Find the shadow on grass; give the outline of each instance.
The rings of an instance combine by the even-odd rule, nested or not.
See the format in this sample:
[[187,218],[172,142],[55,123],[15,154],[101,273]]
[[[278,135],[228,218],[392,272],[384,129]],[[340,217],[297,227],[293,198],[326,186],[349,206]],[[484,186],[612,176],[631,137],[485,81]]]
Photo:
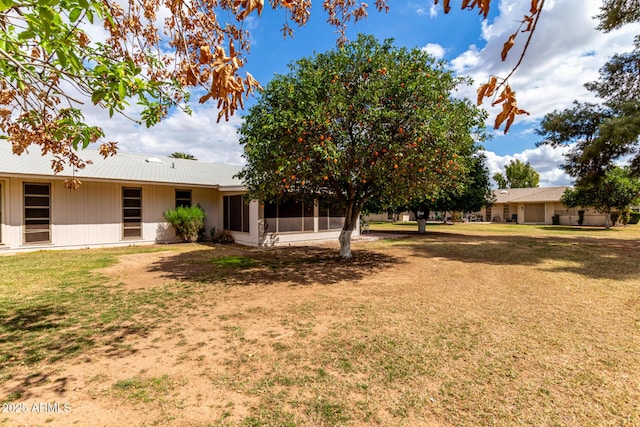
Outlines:
[[[628,240],[574,236],[532,237],[523,236],[485,235],[471,235],[433,231],[428,231],[425,235],[411,234],[411,238],[400,244],[412,250],[416,256],[431,258],[445,258],[470,263],[478,263],[494,265],[520,265],[536,267],[552,272],[569,272],[597,279],[606,279],[623,280],[640,276],[640,245],[638,241]],[[557,266],[548,266],[548,260],[559,261]]]
[[148,326],[124,323],[112,324],[102,324],[93,322],[89,325],[68,321],[75,314],[59,304],[47,304],[18,308],[5,307],[0,312],[0,376],[7,372],[12,372],[12,368],[19,366],[31,366],[35,369],[25,373],[11,375],[12,385],[0,388],[5,395],[4,401],[10,401],[29,398],[35,396],[32,388],[43,386],[60,395],[66,391],[67,378],[55,378],[52,372],[46,372],[47,367],[37,368],[40,362],[52,363],[77,356],[91,348],[99,348],[102,355],[113,358],[123,357],[137,351],[124,343],[131,336],[145,336],[148,332]]
[[270,285],[284,282],[294,285],[309,285],[314,284],[329,285],[344,281],[356,281],[392,265],[397,265],[404,262],[392,255],[365,250],[354,250],[352,260],[344,260],[339,257],[335,248],[309,247],[298,247],[263,249],[219,245],[209,248],[174,255],[154,263],[150,270],[154,272],[162,272],[164,276],[175,280],[240,285]]

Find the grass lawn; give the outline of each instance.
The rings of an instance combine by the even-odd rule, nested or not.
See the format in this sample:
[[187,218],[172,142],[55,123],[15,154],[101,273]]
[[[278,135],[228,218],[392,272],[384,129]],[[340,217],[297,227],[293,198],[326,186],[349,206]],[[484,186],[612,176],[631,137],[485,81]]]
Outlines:
[[[640,425],[640,226],[603,229],[495,224],[428,225],[426,235],[416,235],[416,224],[371,224],[372,235],[388,234],[387,239],[353,242],[354,259],[348,263],[337,258],[337,244],[262,250],[236,246],[180,245],[94,250],[37,252],[0,258],[0,425],[332,426],[337,425],[477,426],[556,425],[566,426]],[[69,411],[33,412],[32,405],[44,402],[68,404]]]

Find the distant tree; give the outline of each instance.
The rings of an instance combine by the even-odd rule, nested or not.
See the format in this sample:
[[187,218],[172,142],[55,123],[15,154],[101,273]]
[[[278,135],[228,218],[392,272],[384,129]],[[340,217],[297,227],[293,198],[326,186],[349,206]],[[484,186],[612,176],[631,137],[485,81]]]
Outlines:
[[168,157],[173,158],[175,158],[193,160],[198,160],[193,155],[181,152],[174,152]]
[[498,173],[494,174],[493,178],[498,184],[500,188],[534,188],[539,186],[539,175],[535,169],[531,166],[529,162],[524,163],[517,159],[509,162],[505,167],[505,175]]
[[395,48],[390,40],[380,43],[370,36],[360,35],[357,40],[337,49],[295,62],[287,76],[277,75],[261,93],[257,103],[250,111],[240,131],[246,164],[239,175],[248,189],[249,197],[266,201],[277,201],[289,197],[329,198],[347,210],[340,238],[340,255],[344,258],[351,258],[351,235],[361,212],[368,200],[379,200],[388,206],[399,206],[414,197],[457,188],[469,167],[466,159],[477,149],[476,139],[482,136],[483,121],[487,115],[468,101],[450,95],[465,80],[454,76],[439,62],[418,49]]
[[492,178],[497,184],[499,189],[504,189],[508,188],[508,184],[507,180],[503,174],[498,172],[494,174]]
[[624,25],[627,24],[640,21],[640,0],[602,0],[601,13],[597,16],[600,20],[600,24],[598,28],[606,32],[619,28]]
[[403,206],[398,210],[411,211],[414,215],[418,223],[418,233],[424,233],[427,219],[431,211],[452,212],[476,212],[489,205],[493,202],[489,172],[486,166],[486,157],[480,153],[470,157],[470,167],[468,171],[462,178],[462,185],[450,191],[441,191],[428,197],[414,197],[407,205]]
[[562,198],[562,202],[569,207],[593,207],[599,212],[606,214],[606,220],[605,224],[606,228],[610,228],[610,219],[612,211],[623,212],[631,205],[640,202],[640,179],[632,176],[630,169],[627,167],[612,167],[601,179],[594,183],[588,183],[584,182],[576,185],[575,189],[570,189],[565,192]]
[[608,150],[604,151],[600,149],[600,142],[596,142],[600,137],[600,130],[602,125],[613,116],[613,111],[603,106],[590,103],[580,103],[575,100],[572,108],[547,114],[542,120],[539,129],[535,131],[545,139],[542,143],[556,147],[569,144],[573,146],[565,156],[566,161],[563,167],[569,175],[580,180],[592,181],[599,176],[603,175],[612,164],[614,154],[614,150]]

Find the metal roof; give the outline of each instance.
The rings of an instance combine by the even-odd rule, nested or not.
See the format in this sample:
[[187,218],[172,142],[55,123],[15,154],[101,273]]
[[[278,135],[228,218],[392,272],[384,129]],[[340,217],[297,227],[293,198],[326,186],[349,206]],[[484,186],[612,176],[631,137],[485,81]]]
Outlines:
[[11,144],[0,140],[0,175],[24,175],[42,177],[66,179],[74,176],[81,180],[102,180],[125,181],[171,184],[216,187],[242,187],[242,182],[233,176],[242,170],[240,166],[148,155],[119,152],[114,156],[104,159],[97,150],[91,149],[80,150],[78,154],[84,161],[93,161],[84,168],[73,173],[72,169],[68,166],[60,174],[54,174],[51,168],[53,156],[49,155],[42,155],[40,147],[33,145],[20,156],[13,154]]
[[538,202],[559,202],[565,191],[572,187],[564,186],[559,187],[533,188],[498,189],[493,191],[496,200],[495,203],[515,203]]

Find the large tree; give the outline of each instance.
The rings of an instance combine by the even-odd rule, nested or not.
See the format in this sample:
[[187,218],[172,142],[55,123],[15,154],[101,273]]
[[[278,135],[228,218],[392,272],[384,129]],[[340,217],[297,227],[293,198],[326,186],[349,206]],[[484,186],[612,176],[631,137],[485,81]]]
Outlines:
[[[59,173],[67,163],[78,169],[85,166],[77,150],[97,141],[101,142],[100,151],[105,157],[116,152],[116,142],[103,142],[104,133],[100,127],[86,121],[82,111],[83,104],[89,102],[104,108],[111,114],[128,114],[127,107],[133,103],[140,105],[130,118],[148,126],[156,125],[173,107],[189,110],[189,96],[193,89],[204,93],[199,102],[214,101],[219,109],[218,120],[228,117],[243,106],[244,100],[260,84],[248,73],[243,72],[248,56],[251,37],[246,17],[259,15],[265,6],[264,0],[63,0],[0,0],[0,137],[8,139],[17,155],[31,144],[39,145],[43,152],[54,154],[53,169]],[[368,3],[354,0],[327,0],[322,3],[329,24],[337,28],[339,45],[345,42],[346,25],[367,17]],[[508,78],[500,79],[495,76],[484,86],[479,100],[488,97],[504,107],[496,122],[509,124],[522,111],[517,108],[514,94],[508,86]],[[267,5],[285,12],[282,30],[285,37],[292,35],[292,27],[305,25],[311,13],[312,0],[270,0]],[[513,46],[515,37],[524,32],[531,38],[544,5],[544,0],[532,0],[523,9],[523,18],[505,44],[502,54],[503,59]],[[477,10],[485,18],[497,0],[462,1],[462,9]],[[375,8],[382,12],[388,9],[387,0],[375,0]],[[101,32],[91,25],[104,26],[104,38],[94,37]],[[450,10],[450,0],[441,2],[446,13]],[[78,182],[68,182],[71,187],[77,186]],[[500,91],[498,99],[492,98]]]
[[360,35],[357,40],[337,49],[291,63],[289,75],[276,75],[261,93],[256,105],[251,108],[240,131],[246,164],[239,176],[245,183],[250,197],[267,201],[276,201],[288,197],[329,197],[344,207],[346,214],[340,238],[340,255],[345,258],[351,258],[350,238],[364,204],[370,199],[384,200],[389,206],[403,204],[411,198],[456,188],[469,166],[466,160],[476,149],[476,139],[486,115],[468,101],[452,97],[452,92],[466,80],[454,76],[439,62],[418,49],[395,48],[390,40],[380,43],[370,36]]
[[493,178],[497,183],[499,189],[510,188],[534,188],[539,186],[539,173],[531,166],[529,162],[524,163],[517,159],[510,161],[505,167],[505,174],[499,173],[494,174]]
[[609,228],[610,222],[610,216],[613,211],[622,212],[631,205],[640,201],[640,179],[631,175],[630,168],[612,167],[598,182],[583,182],[577,185],[574,189],[570,189],[565,192],[562,198],[562,202],[569,207],[593,207],[600,212],[606,214],[606,228]]

